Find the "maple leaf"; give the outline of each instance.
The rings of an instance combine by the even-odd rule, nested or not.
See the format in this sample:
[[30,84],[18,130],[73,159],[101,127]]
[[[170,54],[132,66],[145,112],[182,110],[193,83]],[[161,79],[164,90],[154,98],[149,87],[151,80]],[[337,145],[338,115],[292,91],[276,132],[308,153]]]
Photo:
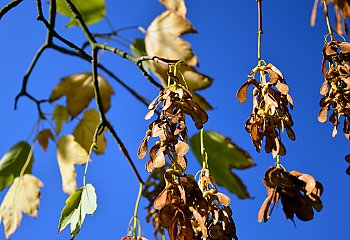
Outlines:
[[[156,56],[167,59],[178,60],[185,60],[184,64],[179,64],[177,70],[181,72],[186,82],[182,80],[181,84],[188,87],[192,94],[194,99],[200,104],[203,109],[212,109],[209,103],[202,97],[193,92],[209,87],[213,81],[212,78],[198,72],[193,66],[198,65],[198,61],[196,56],[192,50],[190,44],[186,41],[179,37],[186,33],[195,33],[196,31],[190,22],[185,18],[186,10],[183,1],[162,1],[162,4],[168,8],[168,10],[164,12],[151,23],[147,30],[145,38],[145,48],[148,56]],[[168,67],[150,61],[149,66],[165,87],[167,84],[168,75],[167,77]]]
[[25,174],[25,175],[17,177],[8,191],[3,200],[0,207],[0,222],[3,222],[4,225],[5,235],[7,239],[15,232],[17,228],[20,224],[22,217],[22,212],[28,215],[33,217],[37,217],[38,207],[40,200],[40,188],[44,185],[39,179],[34,176],[30,174]]
[[78,143],[74,139],[74,135],[66,135],[58,138],[57,149],[57,158],[60,171],[62,179],[62,188],[65,193],[71,194],[75,191],[77,187],[76,178],[76,173],[75,169],[74,164],[83,164],[87,162],[89,158],[87,151]]
[[42,129],[38,134],[36,138],[38,141],[43,150],[46,151],[48,147],[49,139],[54,140],[55,138],[51,130],[49,129]]
[[[224,187],[232,193],[237,195],[240,198],[249,198],[250,196],[248,192],[246,187],[242,181],[237,175],[232,172],[232,169],[244,169],[249,168],[255,166],[249,154],[240,148],[229,139],[222,135],[216,132],[212,131],[204,131],[204,142],[206,151],[208,155],[208,162],[210,169],[211,173],[218,184]],[[200,163],[202,163],[202,159],[200,151],[200,138],[199,134],[195,134],[190,140],[190,144],[195,155]]]
[[59,221],[58,234],[70,224],[70,231],[73,240],[77,236],[85,219],[86,214],[93,214],[98,206],[96,202],[97,198],[95,191],[95,188],[91,184],[87,184],[81,188],[77,190],[72,194],[69,197],[66,201],[66,204],[61,213],[61,216]]
[[[100,121],[100,118],[98,113],[93,109],[89,109],[84,112],[82,120],[79,123],[76,127],[73,132],[74,138],[75,136],[75,141],[79,143],[86,151],[89,151],[92,143],[93,142],[93,138],[96,128]],[[103,154],[106,146],[106,140],[104,135],[102,132],[97,138],[97,149],[94,149],[95,153],[98,154]]]
[[[71,117],[74,118],[86,108],[94,97],[95,96],[93,79],[91,73],[86,72],[84,73],[73,74],[63,78],[59,84],[55,86],[55,87],[51,93],[49,100],[52,102],[62,97],[62,96],[66,96],[66,101],[67,109]],[[98,76],[99,88],[101,94],[101,98],[104,111],[107,112],[110,107],[110,97],[114,94],[114,90],[105,78],[100,75]]]

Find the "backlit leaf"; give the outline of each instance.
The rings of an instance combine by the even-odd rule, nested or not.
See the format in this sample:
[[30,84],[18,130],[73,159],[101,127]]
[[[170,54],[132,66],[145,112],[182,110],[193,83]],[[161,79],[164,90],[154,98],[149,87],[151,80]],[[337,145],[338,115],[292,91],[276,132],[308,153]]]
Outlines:
[[61,216],[59,221],[58,234],[63,230],[70,224],[70,231],[72,239],[75,239],[80,230],[85,219],[86,214],[93,214],[97,208],[97,198],[96,194],[95,189],[91,184],[88,184],[77,190],[66,200],[66,204],[61,213]]
[[64,122],[68,122],[69,115],[68,111],[66,107],[61,105],[56,105],[54,111],[52,118],[52,119],[56,120],[56,133],[57,135],[61,132],[62,128],[63,121]]
[[[167,59],[178,60],[185,59],[185,63],[178,65],[178,70],[183,74],[186,84],[182,81],[183,86],[187,86],[193,95],[195,91],[206,88],[210,86],[213,80],[209,77],[198,72],[193,66],[198,65],[198,61],[188,42],[179,37],[186,33],[194,33],[196,32],[191,23],[185,18],[186,8],[183,1],[168,1],[166,0],[161,2],[170,10],[165,11],[152,22],[147,30],[145,38],[145,48],[148,56],[156,56]],[[167,74],[168,68],[159,63],[150,62],[150,67],[165,87],[167,84]],[[211,109],[210,105],[204,98],[197,96],[197,101],[203,109]]]
[[[246,198],[250,197],[245,186],[240,178],[230,170],[234,169],[244,169],[249,168],[255,165],[252,160],[248,153],[243,150],[234,144],[231,140],[220,134],[216,132],[212,131],[204,131],[204,142],[205,148],[208,154],[208,162],[211,173],[217,183],[228,190],[232,193],[236,194],[240,198]],[[198,133],[193,136],[190,140],[190,144],[193,150],[193,151],[199,162],[203,161],[200,154],[200,134]]]
[[89,160],[87,151],[78,143],[74,139],[74,135],[66,135],[58,138],[57,149],[57,158],[60,171],[62,179],[62,188],[65,193],[71,194],[75,191],[77,187],[76,178],[76,174],[74,164],[84,164]]
[[[86,108],[95,95],[94,90],[94,86],[92,74],[87,72],[85,73],[81,73],[70,75],[61,79],[61,82],[55,87],[50,96],[50,102],[52,102],[62,97],[62,96],[66,96],[66,103],[67,109],[71,117],[74,118]],[[103,108],[106,113],[110,107],[110,100],[111,96],[114,92],[113,89],[106,79],[100,75],[98,77],[99,86]]]
[[25,173],[31,173],[33,161],[34,161],[33,154],[29,156],[31,147],[28,143],[24,141],[20,141],[14,146],[1,158],[0,163],[0,191],[11,184],[17,176],[19,176],[22,169],[28,157],[31,157],[30,162],[25,171]]
[[51,130],[49,129],[43,129],[38,133],[37,137],[36,137],[40,145],[44,151],[46,151],[48,146],[49,140],[49,139],[54,140],[55,138]]
[[12,185],[9,189],[2,202],[0,208],[0,223],[2,222],[4,225],[5,235],[8,240],[10,235],[14,233],[21,222],[22,218],[22,212],[26,214],[35,218],[37,217],[38,207],[40,200],[40,188],[44,185],[39,179],[34,176],[29,174],[24,175],[15,179]]
[[186,15],[187,9],[185,5],[184,0],[160,0],[161,3],[169,10],[179,15],[184,17]]
[[[104,16],[106,11],[105,1],[103,0],[71,0],[83,18],[84,22],[87,24],[92,24],[98,22],[103,19]],[[73,14],[71,12],[67,6],[64,0],[60,0],[58,1],[57,2],[57,12],[61,13],[61,14],[70,18],[70,22],[67,23],[66,27],[71,27],[75,25],[78,25],[74,18]]]
[[151,56],[156,56],[164,58],[178,60],[182,59],[186,59],[188,64],[192,66],[198,64],[197,59],[191,48],[189,43],[179,37],[183,34],[188,33],[192,33],[196,32],[191,23],[187,19],[176,14],[170,11],[165,11],[152,22],[148,28],[146,34],[145,38],[145,42],[146,52]]
[[[100,121],[100,117],[98,113],[93,109],[89,109],[84,112],[83,117],[79,123],[74,130],[73,133],[76,142],[77,142],[88,152],[93,141],[93,137],[96,129]],[[97,138],[97,149],[94,149],[95,153],[98,154],[103,154],[106,146],[106,140],[104,135],[102,132]]]

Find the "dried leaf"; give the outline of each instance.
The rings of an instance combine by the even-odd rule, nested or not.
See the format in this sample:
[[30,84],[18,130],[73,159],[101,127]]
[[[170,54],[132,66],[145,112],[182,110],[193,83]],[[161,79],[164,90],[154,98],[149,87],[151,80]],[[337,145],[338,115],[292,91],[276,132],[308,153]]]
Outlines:
[[97,208],[97,198],[96,194],[95,189],[91,184],[87,184],[73,193],[72,193],[66,201],[66,204],[61,213],[59,222],[58,233],[59,233],[63,230],[70,224],[70,231],[72,240],[74,240],[81,228],[87,214],[93,214]]
[[36,138],[38,141],[43,150],[46,151],[48,146],[49,140],[50,139],[54,141],[55,138],[51,130],[49,129],[42,129],[38,134]]
[[289,91],[289,89],[288,85],[278,82],[277,82],[275,86],[282,94],[287,95]]
[[186,154],[189,150],[189,145],[187,143],[180,141],[178,141],[175,146],[175,151],[178,156],[185,156]]
[[54,111],[53,116],[52,114],[52,119],[56,120],[56,135],[57,135],[61,132],[62,128],[63,121],[64,122],[66,122],[67,124],[69,115],[67,108],[65,106],[57,105],[56,104]]
[[323,107],[320,111],[318,115],[318,121],[322,123],[326,122],[327,121],[328,107]]
[[[62,97],[62,96],[66,96],[66,101],[67,109],[71,117],[74,118],[86,108],[95,95],[94,90],[94,85],[92,75],[91,73],[85,72],[86,73],[81,73],[70,75],[61,79],[61,82],[55,87],[50,96],[50,102],[52,102]],[[99,86],[103,108],[106,113],[110,107],[110,98],[114,93],[113,89],[106,79],[100,75],[98,77]]]
[[325,95],[328,93],[328,84],[326,80],[325,80],[322,85],[320,89],[320,94]]
[[143,139],[140,145],[139,144],[138,152],[137,154],[139,159],[143,159],[146,155],[148,150],[148,144],[149,136],[146,135]]
[[248,88],[251,84],[249,82],[245,82],[239,89],[237,92],[236,96],[238,100],[241,104],[245,102],[247,98],[247,94]]
[[154,208],[158,210],[162,209],[166,204],[168,194],[168,190],[166,189],[164,189],[156,198],[154,201]]
[[[93,144],[93,139],[96,129],[96,128],[100,122],[100,118],[99,113],[95,112],[97,111],[93,109],[89,109],[84,112],[83,117],[75,128],[73,132],[73,136],[74,136],[76,142],[77,142],[88,152],[89,152],[92,142]],[[106,139],[103,132],[101,134],[97,136],[97,148],[93,150],[97,154],[103,154],[106,147]]]
[[296,136],[293,130],[288,126],[286,126],[286,131],[289,138],[293,141],[297,140],[296,139]]
[[37,217],[38,207],[40,200],[40,188],[44,185],[39,179],[32,175],[28,174],[25,174],[16,178],[6,194],[0,207],[0,223],[3,222],[4,226],[5,233],[6,239],[15,232],[17,228],[20,224],[22,219],[22,212],[26,214],[35,218]]
[[218,192],[216,195],[218,198],[220,202],[223,206],[228,207],[230,205],[231,201],[231,199],[226,195],[222,193]]
[[57,149],[57,158],[60,171],[62,179],[62,188],[65,193],[71,194],[75,191],[77,187],[76,178],[76,174],[74,164],[82,164],[86,163],[89,159],[87,151],[78,143],[74,139],[74,135],[66,135],[58,138]]

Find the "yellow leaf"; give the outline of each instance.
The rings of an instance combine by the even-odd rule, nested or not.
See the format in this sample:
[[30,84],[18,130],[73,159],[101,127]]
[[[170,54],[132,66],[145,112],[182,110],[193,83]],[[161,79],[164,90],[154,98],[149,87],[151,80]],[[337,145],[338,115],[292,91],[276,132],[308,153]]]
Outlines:
[[[60,83],[55,87],[50,96],[50,102],[52,102],[62,97],[62,96],[66,96],[66,101],[67,109],[71,117],[74,118],[86,108],[89,104],[91,100],[95,97],[94,88],[93,78],[91,73],[85,72],[87,73],[81,73],[70,75],[62,79]],[[114,93],[113,89],[106,79],[100,75],[98,77],[99,86],[103,108],[106,113],[110,107],[110,97]]]
[[61,132],[62,128],[62,123],[65,122],[66,122],[67,124],[69,115],[66,107],[65,106],[57,105],[56,104],[52,118],[56,120],[56,134],[59,134]]
[[28,215],[33,217],[37,217],[38,207],[40,200],[40,188],[44,185],[39,179],[34,176],[29,174],[25,174],[16,178],[4,198],[2,203],[0,207],[0,222],[3,222],[4,225],[5,235],[7,239],[15,232],[17,228],[20,224],[22,217],[22,212]]
[[49,129],[43,129],[38,133],[37,137],[36,137],[40,145],[44,151],[46,151],[48,146],[49,140],[49,139],[54,140],[55,138],[51,130]]
[[62,188],[65,193],[72,194],[77,188],[76,177],[76,173],[75,169],[74,164],[82,164],[86,163],[89,159],[87,151],[78,143],[74,139],[74,135],[66,135],[58,138],[57,149],[57,158],[60,171],[62,179]]
[[[168,0],[164,0],[160,2],[170,10],[165,11],[152,22],[147,30],[145,38],[145,48],[148,56],[156,56],[167,59],[178,60],[185,60],[185,63],[178,65],[178,71],[182,73],[186,83],[182,79],[182,84],[186,86],[187,85],[192,94],[195,95],[195,91],[209,87],[213,80],[209,77],[198,72],[194,67],[198,62],[197,58],[188,42],[180,38],[180,36],[186,33],[194,33],[196,32],[192,25],[185,17],[186,11],[186,7],[183,0],[170,1]],[[150,68],[165,87],[167,85],[168,77],[167,73],[168,67],[158,63],[150,62]],[[200,106],[205,109],[210,109],[212,108],[206,100],[200,96],[197,96]]]
[[183,17],[185,17],[186,13],[187,13],[187,9],[185,5],[184,0],[160,0],[161,3],[169,10]]
[[189,43],[178,36],[187,33],[192,33],[196,32],[190,22],[186,19],[170,11],[165,11],[152,22],[147,30],[145,38],[145,44],[146,50],[148,55],[152,56],[156,56],[169,59],[178,60],[182,59],[186,59],[186,63],[192,66],[198,64],[197,59],[191,48]]
[[[93,137],[96,129],[100,121],[100,118],[98,113],[93,109],[89,109],[85,111],[82,119],[79,123],[74,130],[73,134],[75,138],[75,141],[79,143],[86,151],[89,151],[91,145],[93,141]],[[96,154],[103,154],[106,146],[106,140],[103,133],[97,137],[97,149],[94,150]]]

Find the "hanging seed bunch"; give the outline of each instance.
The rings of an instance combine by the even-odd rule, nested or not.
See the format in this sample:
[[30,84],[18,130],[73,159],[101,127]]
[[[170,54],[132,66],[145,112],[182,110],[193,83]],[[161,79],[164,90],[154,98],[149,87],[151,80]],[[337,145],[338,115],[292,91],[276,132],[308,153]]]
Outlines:
[[[218,191],[210,174],[210,170],[204,167],[201,172],[200,178],[198,184],[200,188],[203,193],[203,196],[207,203],[207,208],[205,212],[202,211],[202,215],[197,218],[202,218],[205,224],[205,227],[200,226],[200,228],[207,229],[207,239],[238,239],[236,235],[236,227],[234,221],[232,217],[232,211],[229,206],[231,201],[229,197],[222,193],[218,192]],[[203,221],[197,221],[200,223]]]
[[[293,110],[293,101],[290,95],[288,94],[289,88],[280,70],[270,63],[263,66],[258,66],[253,69],[248,76],[248,80],[240,87],[237,93],[237,98],[240,103],[244,103],[247,98],[248,87],[252,85],[254,86],[253,93],[253,111],[246,122],[245,127],[246,131],[250,134],[253,144],[256,148],[257,152],[260,152],[264,137],[265,139],[265,149],[266,153],[272,153],[274,158],[278,155],[282,156],[286,154],[286,149],[281,140],[280,132],[286,130],[287,133],[290,139],[294,141],[296,137],[292,128],[294,124],[288,106]],[[258,74],[260,77],[260,81],[256,80],[254,76]]]
[[[158,118],[151,123],[138,149],[138,155],[141,159],[145,157],[148,151],[148,142],[150,137],[156,137],[160,139],[149,150],[150,159],[146,165],[146,170],[152,173],[146,184],[144,194],[152,204],[148,206],[148,221],[152,221],[155,228],[155,237],[164,236],[164,229],[167,229],[170,240],[237,239],[235,226],[232,217],[232,212],[229,207],[230,199],[225,195],[217,191],[209,175],[209,170],[203,171],[198,184],[193,175],[183,173],[187,166],[186,154],[189,150],[186,124],[185,119],[187,114],[191,117],[198,130],[203,128],[203,124],[209,119],[206,113],[193,99],[186,87],[181,84],[178,76],[182,77],[182,73],[177,74],[176,67],[170,67],[168,73],[169,84],[152,102],[149,106],[149,111],[145,118],[150,119],[155,112],[159,113]],[[166,163],[167,157],[170,163]]]
[[208,114],[201,108],[199,104],[194,101],[190,92],[180,83],[180,79],[176,76],[177,71],[175,67],[170,66],[168,72],[169,86],[160,92],[156,98],[149,104],[149,111],[144,118],[148,120],[153,116],[156,111],[160,111],[158,118],[151,123],[138,149],[138,156],[141,160],[145,157],[148,150],[148,141],[150,137],[157,137],[160,139],[151,148],[149,153],[150,159],[146,165],[146,170],[151,173],[154,168],[158,168],[164,166],[165,162],[165,156],[168,156],[174,168],[183,171],[186,169],[187,163],[185,155],[189,151],[187,129],[185,119],[186,115],[190,116],[194,122],[197,129],[201,129],[208,120]]
[[299,219],[303,221],[308,221],[312,219],[314,215],[314,210],[321,211],[323,206],[320,197],[323,191],[323,187],[321,183],[317,182],[311,175],[305,174],[295,171],[288,172],[283,169],[274,167],[270,167],[266,172],[263,182],[267,189],[267,196],[260,209],[258,216],[258,222],[262,221],[267,222],[275,205],[277,205],[280,199],[283,209],[283,210],[287,219],[291,219],[294,223],[294,215]]
[[[167,229],[171,240],[175,239],[194,240],[209,239],[207,240],[222,239],[237,239],[236,232],[236,228],[232,216],[232,212],[229,206],[230,202],[230,197],[218,192],[216,188],[209,177],[209,171],[203,171],[198,185],[193,175],[189,174],[184,174],[169,168],[164,175],[166,185],[163,191],[157,197],[154,201],[154,208],[159,211],[158,215],[160,224]],[[214,186],[212,189],[209,189],[209,185]],[[204,188],[199,187],[201,184]]]
[[[350,60],[350,43],[333,40],[328,43],[324,46],[323,53],[322,72],[325,80],[320,90],[320,92],[323,96],[320,101],[321,110],[318,116],[318,120],[323,123],[327,121],[329,111],[333,110],[329,118],[329,122],[333,124],[334,128],[332,134],[333,138],[337,133],[340,122],[340,118],[343,117],[344,119],[343,131],[347,139],[350,139],[350,68],[349,64]],[[327,70],[327,62],[329,66]]]

